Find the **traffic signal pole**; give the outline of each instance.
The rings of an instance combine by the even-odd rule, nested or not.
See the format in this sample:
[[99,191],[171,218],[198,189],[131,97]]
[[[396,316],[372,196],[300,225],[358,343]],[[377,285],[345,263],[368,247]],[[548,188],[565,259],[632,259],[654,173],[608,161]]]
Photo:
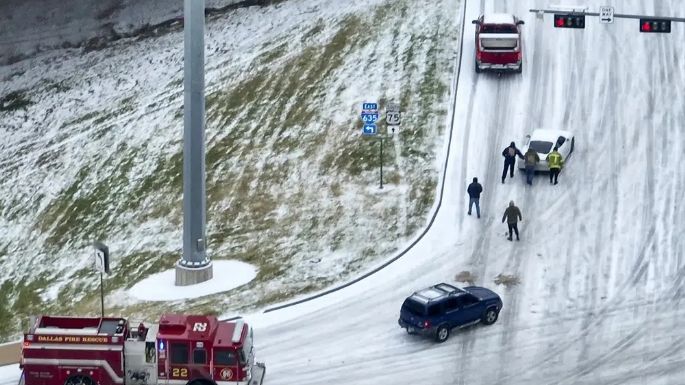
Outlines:
[[[565,14],[574,15],[597,16],[601,15],[597,12],[588,12],[582,9],[529,9],[529,11],[533,13],[550,14]],[[648,15],[628,14],[624,14],[614,13],[613,16],[614,18],[637,19],[648,19],[668,21],[677,22],[685,22],[685,17],[656,16]]]

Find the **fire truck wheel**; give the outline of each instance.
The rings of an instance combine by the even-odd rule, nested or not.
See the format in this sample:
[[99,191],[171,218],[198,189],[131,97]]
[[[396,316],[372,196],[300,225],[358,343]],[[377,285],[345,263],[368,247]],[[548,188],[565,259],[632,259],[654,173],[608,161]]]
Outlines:
[[74,375],[76,376],[69,377],[65,383],[65,385],[95,385],[94,381],[88,376],[80,375]]
[[187,385],[210,385],[211,383],[211,382],[204,380],[195,380],[191,382]]

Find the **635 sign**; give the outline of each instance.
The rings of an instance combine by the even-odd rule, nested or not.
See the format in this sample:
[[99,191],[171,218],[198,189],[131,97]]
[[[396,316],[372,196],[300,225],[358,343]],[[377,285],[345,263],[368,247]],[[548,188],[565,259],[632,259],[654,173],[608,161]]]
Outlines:
[[364,123],[375,123],[379,118],[379,113],[377,112],[364,112],[361,114],[361,118]]

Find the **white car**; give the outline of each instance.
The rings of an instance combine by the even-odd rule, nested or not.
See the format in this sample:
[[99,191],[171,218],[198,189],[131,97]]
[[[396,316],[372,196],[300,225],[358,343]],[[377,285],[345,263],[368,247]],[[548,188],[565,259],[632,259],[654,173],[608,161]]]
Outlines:
[[[548,165],[546,159],[548,154],[552,152],[554,146],[558,146],[558,151],[562,156],[564,164],[574,149],[574,136],[571,132],[567,131],[551,129],[535,129],[532,134],[526,136],[525,144],[521,150],[524,156],[530,147],[537,152],[540,160],[536,167],[536,171],[549,171]],[[519,169],[525,169],[525,160],[518,160],[518,165]]]

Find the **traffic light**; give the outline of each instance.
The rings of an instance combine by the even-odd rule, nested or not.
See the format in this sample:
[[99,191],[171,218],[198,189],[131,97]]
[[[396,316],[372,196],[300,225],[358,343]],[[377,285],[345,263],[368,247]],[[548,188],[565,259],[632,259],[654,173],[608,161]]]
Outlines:
[[585,28],[585,14],[554,14],[554,26],[557,28]]
[[657,33],[671,33],[671,21],[663,19],[646,19],[640,18],[640,32]]

